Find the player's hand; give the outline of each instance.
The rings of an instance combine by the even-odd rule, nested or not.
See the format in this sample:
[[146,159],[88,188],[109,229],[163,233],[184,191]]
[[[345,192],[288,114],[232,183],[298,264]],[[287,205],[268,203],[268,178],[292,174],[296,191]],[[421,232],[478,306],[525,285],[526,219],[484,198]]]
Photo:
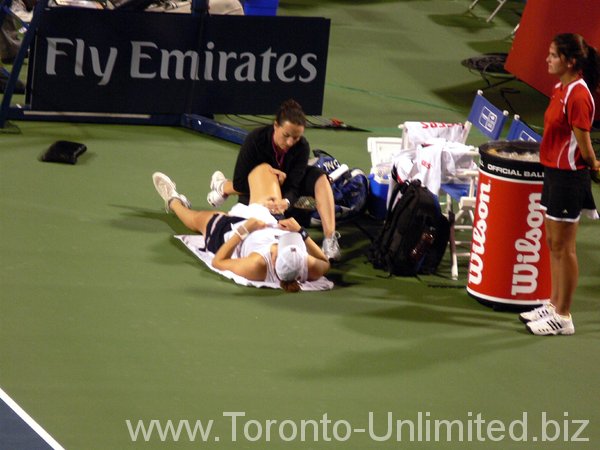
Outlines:
[[285,218],[287,219],[280,220],[278,223],[279,227],[282,229],[293,232],[297,232],[301,230],[301,225],[297,222],[295,218]]
[[249,233],[266,227],[266,223],[258,219],[254,218],[249,218],[244,224],[244,226]]

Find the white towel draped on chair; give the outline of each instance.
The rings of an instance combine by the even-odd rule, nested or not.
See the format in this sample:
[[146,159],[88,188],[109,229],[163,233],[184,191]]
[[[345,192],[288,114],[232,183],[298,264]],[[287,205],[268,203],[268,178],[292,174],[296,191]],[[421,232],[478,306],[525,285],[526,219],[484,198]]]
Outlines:
[[442,138],[448,141],[465,143],[468,132],[464,123],[427,122],[407,121],[402,124],[403,134],[403,140],[402,145],[404,149],[415,149],[420,145],[424,144],[435,138]]
[[477,166],[473,159],[476,154],[473,147],[439,138],[434,138],[417,147],[413,157],[411,157],[412,152],[403,152],[394,159],[394,166],[401,181],[418,179],[433,193],[437,195],[440,190],[442,183],[469,183],[469,179],[463,173],[468,170],[476,170]]

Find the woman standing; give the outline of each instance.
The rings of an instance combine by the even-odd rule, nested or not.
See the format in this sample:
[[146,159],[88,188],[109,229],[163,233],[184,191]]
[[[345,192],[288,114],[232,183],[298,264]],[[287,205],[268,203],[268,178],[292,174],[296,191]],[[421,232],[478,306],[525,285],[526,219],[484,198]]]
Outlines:
[[590,133],[595,110],[592,94],[598,87],[600,79],[600,57],[596,49],[588,45],[580,35],[571,33],[558,34],[551,42],[547,58],[548,72],[561,80],[555,85],[549,105],[545,113],[543,138],[540,147],[540,159],[544,169],[544,183],[541,203],[545,211],[545,226],[549,248],[552,285],[550,303],[520,315],[521,321],[525,322],[529,332],[538,335],[571,335],[575,331],[570,310],[579,275],[576,251],[576,235],[581,212],[597,220],[598,215],[592,194],[590,170],[598,173],[600,163],[596,158],[591,142]]

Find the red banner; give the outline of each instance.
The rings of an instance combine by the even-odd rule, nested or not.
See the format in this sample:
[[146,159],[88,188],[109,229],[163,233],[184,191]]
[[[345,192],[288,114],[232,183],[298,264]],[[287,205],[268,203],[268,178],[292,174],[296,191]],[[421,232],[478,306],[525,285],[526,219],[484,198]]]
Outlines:
[[521,80],[548,96],[558,80],[554,77],[548,74],[547,65],[545,61],[551,40],[556,34],[569,32],[580,33],[590,45],[600,49],[600,0],[528,0],[507,60],[505,68]]

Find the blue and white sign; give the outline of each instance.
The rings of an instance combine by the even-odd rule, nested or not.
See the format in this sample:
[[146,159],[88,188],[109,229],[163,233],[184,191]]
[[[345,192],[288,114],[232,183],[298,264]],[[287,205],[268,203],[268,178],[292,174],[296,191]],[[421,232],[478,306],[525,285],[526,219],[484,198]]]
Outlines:
[[475,97],[468,117],[468,121],[478,128],[483,134],[494,140],[499,138],[507,119],[507,112],[501,110],[495,106],[484,97],[478,93]]
[[272,114],[283,100],[293,98],[300,102],[308,114],[320,114],[322,110],[330,21],[323,18],[239,16],[207,16],[203,18],[180,14],[108,11],[67,8],[53,8],[45,11],[36,38],[30,85],[30,102],[33,110],[42,111],[167,114],[202,113]]

